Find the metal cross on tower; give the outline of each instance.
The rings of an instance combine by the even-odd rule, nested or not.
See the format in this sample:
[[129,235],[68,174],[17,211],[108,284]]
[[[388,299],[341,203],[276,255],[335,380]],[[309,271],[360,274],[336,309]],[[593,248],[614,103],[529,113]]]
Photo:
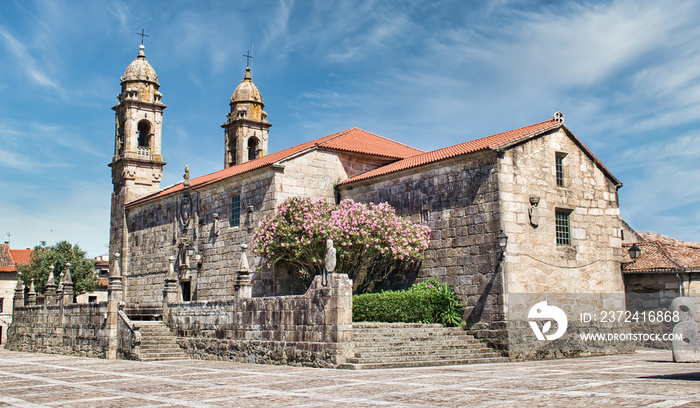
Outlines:
[[250,60],[254,58],[251,54],[250,56],[250,51],[248,51],[247,54],[242,55],[247,58],[247,67],[250,67]]
[[136,33],[136,34],[141,36],[142,38],[142,44],[141,42],[142,46],[144,42],[144,37],[150,37],[150,36],[145,34],[145,30],[143,28],[141,33]]

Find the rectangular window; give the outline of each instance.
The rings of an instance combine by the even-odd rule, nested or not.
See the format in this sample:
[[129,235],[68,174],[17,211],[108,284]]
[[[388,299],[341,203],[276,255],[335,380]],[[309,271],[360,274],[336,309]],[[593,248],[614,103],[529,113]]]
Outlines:
[[562,187],[564,186],[564,177],[563,164],[563,160],[565,156],[564,154],[557,153],[556,156],[555,160],[556,166],[556,182],[557,186]]
[[4,298],[0,298],[0,313],[2,313],[3,312]]
[[231,209],[230,226],[235,227],[240,226],[240,195],[236,195],[231,197]]
[[558,210],[556,212],[556,241],[558,246],[571,246],[570,221],[570,211]]

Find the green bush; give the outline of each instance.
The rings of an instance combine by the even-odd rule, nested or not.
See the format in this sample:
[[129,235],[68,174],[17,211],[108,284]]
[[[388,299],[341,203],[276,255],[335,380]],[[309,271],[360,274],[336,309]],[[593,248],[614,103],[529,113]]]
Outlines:
[[441,323],[447,326],[458,326],[464,323],[462,317],[464,308],[453,290],[446,284],[442,284],[433,279],[413,285],[408,291],[385,291],[377,293],[362,294],[353,296],[353,322],[366,321],[370,322]]

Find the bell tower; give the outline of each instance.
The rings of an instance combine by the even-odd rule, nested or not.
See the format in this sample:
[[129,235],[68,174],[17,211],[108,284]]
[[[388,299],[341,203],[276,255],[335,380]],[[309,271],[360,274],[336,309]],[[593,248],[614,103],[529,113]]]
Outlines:
[[225,155],[224,168],[243,163],[268,154],[268,128],[273,125],[268,122],[261,94],[253,82],[250,72],[250,67],[247,67],[245,76],[234,92],[230,100],[230,111],[227,115],[227,120],[222,126],[225,130]]
[[[162,95],[159,90],[160,85],[155,71],[146,59],[142,43],[136,58],[127,68],[121,79],[121,93],[117,95],[118,103],[112,108],[115,112],[114,154],[111,164],[113,189],[111,209],[110,254],[123,253],[123,244],[125,204],[159,190],[164,164],[161,147],[163,110],[167,107],[161,101]],[[110,270],[114,270],[114,265],[110,265]]]

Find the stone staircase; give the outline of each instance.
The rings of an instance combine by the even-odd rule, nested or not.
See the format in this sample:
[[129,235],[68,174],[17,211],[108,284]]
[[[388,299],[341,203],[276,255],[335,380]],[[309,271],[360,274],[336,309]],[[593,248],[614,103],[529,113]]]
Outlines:
[[393,368],[429,366],[505,362],[510,361],[477,340],[471,335],[466,334],[461,328],[450,328],[437,324],[383,323],[353,323],[353,338],[355,357],[347,359],[346,364],[342,364],[337,368],[352,369]]
[[140,321],[138,324],[140,328],[141,338],[141,342],[139,354],[139,360],[144,361],[175,360],[190,358],[178,345],[175,337],[166,325],[159,321]]

